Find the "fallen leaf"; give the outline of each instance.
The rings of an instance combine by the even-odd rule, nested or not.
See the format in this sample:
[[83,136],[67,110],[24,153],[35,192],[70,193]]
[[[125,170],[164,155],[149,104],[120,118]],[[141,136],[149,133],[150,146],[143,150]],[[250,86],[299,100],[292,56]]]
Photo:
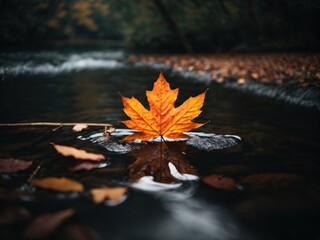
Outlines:
[[65,230],[63,235],[63,239],[68,240],[101,240],[101,238],[96,231],[95,231],[87,226],[82,225],[78,225],[72,224],[73,225],[69,225]]
[[99,168],[103,168],[109,165],[109,163],[105,162],[91,162],[83,161],[81,162],[76,164],[69,167],[69,170],[74,172],[84,170],[88,171]]
[[100,161],[105,159],[104,155],[102,154],[90,153],[84,150],[79,149],[72,147],[54,144],[53,145],[57,152],[66,157],[71,156],[77,159],[83,160]]
[[178,173],[186,173],[196,175],[196,172],[192,165],[191,165],[184,159],[184,155],[182,153],[186,145],[179,142],[148,142],[143,145],[138,149],[132,152],[132,154],[136,160],[128,166],[129,174],[129,180],[136,182],[141,178],[145,176],[153,176],[154,181],[158,182],[167,183],[177,182],[177,178],[173,177],[170,171],[169,165],[170,161],[177,169]]
[[242,85],[246,83],[246,80],[243,78],[239,78],[236,83],[239,85]]
[[83,191],[84,188],[82,184],[78,182],[77,181],[62,177],[63,178],[49,177],[47,178],[37,179],[33,179],[29,181],[32,184],[38,187],[44,188],[62,192],[81,191]]
[[106,200],[111,200],[116,202],[120,202],[123,198],[126,192],[127,192],[127,188],[125,187],[115,187],[113,188],[99,188],[93,189],[90,191],[92,195],[93,201],[97,204],[101,203]]
[[0,172],[3,173],[12,173],[17,172],[21,170],[24,170],[28,168],[32,165],[32,162],[30,161],[21,160],[17,159],[10,158],[8,159],[0,159]]
[[299,175],[291,173],[260,173],[258,174],[253,174],[245,177],[240,180],[241,184],[251,185],[255,186],[264,184],[273,185],[277,185],[277,186],[290,184],[291,183],[295,183],[300,182],[303,180],[302,179]]
[[219,189],[230,190],[234,190],[238,189],[238,185],[236,181],[233,178],[225,177],[221,175],[210,175],[212,176],[207,176],[202,178],[202,181],[207,184],[215,188]]
[[124,141],[138,140],[145,141],[158,137],[165,137],[173,139],[182,138],[186,138],[189,136],[183,133],[202,126],[205,124],[196,123],[192,122],[193,119],[200,115],[205,97],[205,92],[195,97],[191,97],[188,99],[181,105],[177,108],[173,107],[177,98],[179,89],[172,90],[169,84],[161,72],[158,79],[155,83],[152,91],[146,91],[146,95],[150,106],[150,110],[147,110],[136,98],[132,97],[130,98],[122,97],[122,101],[124,106],[124,111],[131,120],[122,121],[126,126],[132,129],[138,130],[140,132],[127,136]]
[[73,131],[78,132],[82,131],[84,129],[88,128],[88,125],[86,124],[76,124],[72,129]]
[[5,225],[21,221],[29,219],[31,217],[31,213],[25,208],[17,206],[11,206],[3,209],[4,210],[0,212],[0,225]]
[[38,217],[26,228],[23,235],[26,238],[38,239],[46,237],[53,233],[66,219],[70,217],[75,213],[75,209],[68,209],[48,214],[45,214]]

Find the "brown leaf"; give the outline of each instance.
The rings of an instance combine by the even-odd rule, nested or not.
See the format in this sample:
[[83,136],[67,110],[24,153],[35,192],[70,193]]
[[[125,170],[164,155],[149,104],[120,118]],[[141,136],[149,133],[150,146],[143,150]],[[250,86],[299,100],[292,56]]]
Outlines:
[[71,156],[77,159],[83,160],[100,161],[105,159],[104,155],[102,154],[91,153],[84,151],[86,150],[82,150],[72,147],[54,144],[53,145],[57,152],[61,154],[66,157]]
[[32,165],[32,163],[31,161],[27,161],[16,159],[11,158],[7,159],[0,159],[0,172],[5,173],[12,173],[17,172],[21,170],[25,170],[26,169]]
[[98,234],[97,232],[87,226],[78,225],[74,225],[74,224],[68,226],[65,231],[62,239],[67,240],[101,240],[101,238]]
[[88,125],[86,124],[76,124],[72,129],[73,131],[78,132],[82,131],[84,129],[88,128]]
[[93,201],[97,204],[101,203],[106,200],[111,200],[116,202],[120,202],[127,191],[127,188],[125,187],[115,187],[113,188],[99,188],[93,189],[90,191],[92,195]]
[[74,180],[69,179],[67,178],[63,178],[50,177],[46,178],[38,179],[33,179],[29,181],[32,184],[38,187],[49,189],[62,192],[81,191],[83,191],[84,188],[82,184]]
[[25,220],[30,218],[31,217],[31,213],[26,209],[22,207],[14,206],[9,206],[11,207],[7,207],[2,211],[0,213],[0,225],[4,225],[13,223]]
[[260,185],[264,184],[273,185],[284,185],[292,183],[296,183],[302,181],[301,177],[299,175],[290,173],[260,173],[258,174],[253,174],[245,177],[241,179],[241,184]]
[[234,179],[220,175],[213,175],[209,176],[203,177],[203,182],[213,187],[218,189],[231,190],[236,190],[238,187],[238,185]]
[[43,238],[50,235],[52,233],[68,218],[72,216],[75,212],[75,210],[70,208],[70,209],[63,210],[58,212],[42,215],[38,217],[25,229],[24,233],[24,237],[28,238],[37,239]]
[[76,164],[69,167],[69,170],[73,172],[84,170],[89,171],[95,169],[99,167],[100,163],[93,162],[89,162],[83,161],[85,162],[81,162]]
[[132,153],[132,154],[136,159],[133,163],[128,166],[129,174],[129,179],[133,181],[137,181],[144,176],[153,176],[155,181],[164,183],[168,183],[177,182],[177,179],[172,176],[168,165],[170,161],[176,168],[177,168],[178,172],[192,174],[196,175],[196,172],[192,166],[184,159],[184,155],[182,153],[185,146],[184,142],[146,142],[146,143]]

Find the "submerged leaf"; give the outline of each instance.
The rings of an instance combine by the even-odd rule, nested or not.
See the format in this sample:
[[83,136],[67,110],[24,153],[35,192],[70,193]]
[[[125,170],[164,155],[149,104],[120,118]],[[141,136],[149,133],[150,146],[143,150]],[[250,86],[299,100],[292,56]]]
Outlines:
[[73,224],[68,226],[67,227],[64,232],[63,239],[68,240],[100,240],[102,239],[95,230],[84,225],[77,225]]
[[12,173],[17,172],[21,170],[24,170],[28,168],[32,165],[32,162],[30,161],[21,160],[17,159],[10,158],[8,159],[0,159],[0,172],[3,173]]
[[116,202],[120,202],[123,198],[126,192],[127,192],[127,188],[125,187],[115,187],[113,188],[99,188],[93,189],[90,191],[92,195],[93,201],[97,204],[101,203],[106,200],[111,200]]
[[158,79],[155,83],[152,91],[146,91],[146,93],[150,109],[149,111],[134,97],[130,98],[122,97],[122,101],[124,106],[124,111],[130,119],[122,122],[127,126],[132,129],[138,130],[139,132],[126,137],[124,141],[138,140],[145,141],[159,137],[164,137],[173,139],[182,138],[188,138],[188,135],[184,134],[184,132],[200,127],[204,124],[195,123],[191,121],[198,116],[201,112],[205,96],[205,92],[195,97],[191,97],[176,109],[174,105],[178,95],[178,89],[172,90],[169,84],[161,72]]
[[49,214],[42,215],[38,217],[28,226],[24,232],[24,237],[28,238],[37,239],[43,238],[49,235],[55,231],[66,219],[70,217],[75,213],[75,209],[68,209]]
[[4,225],[13,223],[25,220],[30,218],[31,217],[31,213],[25,208],[18,206],[12,206],[8,207],[5,207],[0,213],[0,225]]
[[84,188],[82,184],[74,180],[73,180],[66,178],[61,178],[49,177],[47,178],[37,179],[33,179],[29,181],[32,184],[39,187],[52,190],[63,192],[80,191],[80,192],[83,191]]
[[89,171],[94,169],[103,167],[108,165],[107,163],[95,162],[91,162],[83,161],[81,162],[76,164],[69,167],[69,170],[73,172],[84,170]]
[[263,185],[265,184],[270,186],[273,185],[278,186],[301,182],[302,180],[301,176],[291,173],[257,173],[259,174],[254,174],[246,176],[245,177],[241,179],[241,183],[245,185],[257,186]]
[[104,155],[102,154],[90,153],[84,150],[79,149],[72,147],[54,144],[53,145],[57,152],[61,154],[66,157],[71,156],[77,159],[83,160],[100,161],[105,159]]
[[238,185],[239,186],[236,181],[232,178],[228,177],[225,177],[221,175],[210,175],[212,176],[207,176],[202,179],[204,183],[205,183],[215,188],[219,189],[230,190],[234,190],[238,189]]

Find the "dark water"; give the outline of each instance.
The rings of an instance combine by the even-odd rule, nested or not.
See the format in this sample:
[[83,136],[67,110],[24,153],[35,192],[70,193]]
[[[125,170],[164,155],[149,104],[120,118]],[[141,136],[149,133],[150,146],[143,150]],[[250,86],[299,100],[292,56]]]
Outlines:
[[[76,214],[66,222],[52,235],[52,239],[65,239],[69,225],[73,224],[89,227],[104,239],[319,239],[318,225],[319,217],[319,164],[317,156],[319,152],[319,112],[274,101],[269,98],[258,97],[215,85],[208,85],[176,76],[170,72],[164,73],[173,88],[180,87],[178,104],[187,99],[209,88],[202,113],[197,122],[209,122],[199,130],[205,133],[227,134],[241,136],[241,144],[221,150],[198,150],[185,157],[196,169],[200,177],[217,174],[232,178],[241,186],[236,190],[227,190],[210,187],[201,181],[185,181],[178,189],[156,192],[150,192],[129,188],[127,199],[117,206],[96,205],[90,200],[89,193],[79,194],[59,194],[50,191],[36,189],[25,181],[40,163],[41,167],[35,178],[51,176],[65,176],[82,182],[88,190],[93,187],[124,185],[128,183],[127,166],[135,160],[129,154],[117,153],[89,140],[81,140],[78,136],[87,137],[103,130],[92,128],[83,133],[73,133],[70,128],[62,128],[55,131],[48,127],[40,128],[0,128],[0,158],[13,157],[33,161],[31,169],[12,175],[2,174],[0,181],[1,189],[20,193],[19,197],[7,198],[4,194],[0,195],[3,208],[11,206],[23,206],[35,216],[71,207],[76,208]],[[25,122],[91,122],[112,123],[118,128],[125,128],[119,121],[127,119],[123,112],[120,94],[129,97],[133,95],[145,104],[145,89],[150,90],[160,71],[144,68],[136,68],[121,62],[121,52],[97,52],[76,53],[46,52],[0,54],[0,93],[0,123]],[[69,145],[105,154],[109,166],[91,171],[74,173],[67,170],[73,159],[65,160],[55,152],[50,143]],[[0,235],[18,238],[28,222],[0,226]]]

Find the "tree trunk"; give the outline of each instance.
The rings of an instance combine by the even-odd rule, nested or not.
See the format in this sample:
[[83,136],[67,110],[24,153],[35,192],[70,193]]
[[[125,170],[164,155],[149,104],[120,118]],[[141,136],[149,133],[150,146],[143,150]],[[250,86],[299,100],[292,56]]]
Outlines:
[[177,38],[177,39],[186,52],[190,52],[189,53],[193,52],[193,50],[191,46],[187,40],[183,35],[181,32],[181,31],[176,23],[171,16],[167,9],[162,0],[153,0],[153,1],[155,5],[158,9],[161,15],[167,24],[169,28]]

